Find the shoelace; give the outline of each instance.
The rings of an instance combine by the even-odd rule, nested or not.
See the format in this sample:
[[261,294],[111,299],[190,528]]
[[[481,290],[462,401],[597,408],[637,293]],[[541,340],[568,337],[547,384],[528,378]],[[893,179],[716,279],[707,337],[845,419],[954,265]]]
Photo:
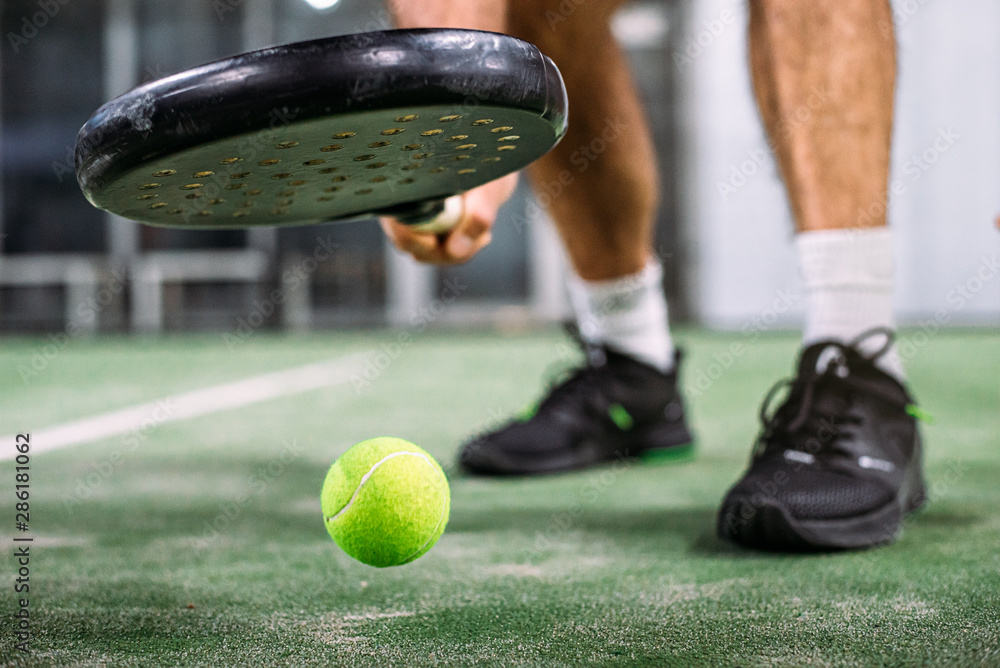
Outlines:
[[[821,358],[826,356],[826,365],[821,371],[814,369],[798,377],[780,380],[771,387],[761,405],[759,416],[762,428],[757,440],[756,454],[762,454],[777,433],[794,434],[816,432],[822,427],[825,416],[817,410],[816,399],[818,391],[831,384],[838,385],[845,395],[851,392],[875,394],[892,403],[898,403],[898,398],[870,383],[859,380],[852,376],[848,367],[846,353],[849,348],[858,351],[860,344],[872,337],[880,335],[886,337],[883,346],[869,356],[861,355],[866,361],[873,363],[891,348],[895,334],[887,328],[876,328],[865,332],[846,344],[830,343],[821,354]],[[820,446],[832,451],[836,449],[842,430],[829,422],[830,438]],[[789,403],[771,413],[771,406],[776,396],[783,388],[791,388],[788,395]],[[845,412],[839,418],[840,425],[858,423],[858,419]],[[788,415],[794,407],[791,399],[797,399],[798,406],[793,415]],[[782,443],[782,449],[795,448],[793,443]],[[826,350],[832,350],[828,356]]]
[[565,403],[576,403],[581,396],[584,400],[591,398],[593,384],[603,386],[607,370],[602,358],[606,355],[603,350],[586,341],[574,323],[568,322],[563,324],[564,330],[584,353],[586,358],[584,365],[571,369],[563,369],[561,373],[555,375],[550,383],[549,392],[545,400],[532,410],[536,411],[542,407],[556,406]]

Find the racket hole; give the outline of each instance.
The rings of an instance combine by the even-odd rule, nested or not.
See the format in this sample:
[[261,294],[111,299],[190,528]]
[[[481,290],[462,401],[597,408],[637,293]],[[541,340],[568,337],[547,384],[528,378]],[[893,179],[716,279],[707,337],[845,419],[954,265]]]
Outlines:
[[204,217],[212,215],[212,212],[207,210],[199,210],[196,215],[201,216],[199,217]]
[[176,170],[170,169],[154,171],[151,175],[156,178],[160,178],[164,177],[171,176],[177,173]]
[[470,158],[472,156],[466,155],[458,155],[451,158],[455,161],[460,161],[465,160]]
[[258,166],[270,166],[275,165],[281,162],[281,159],[275,158],[267,159],[258,162]]
[[288,185],[293,186],[301,186],[306,184],[308,182],[305,180],[296,180],[288,182]]
[[284,141],[276,144],[275,147],[277,149],[286,149],[293,148],[299,146],[299,141]]
[[179,208],[177,208],[167,211],[168,216],[169,215],[178,215],[184,212],[183,211],[183,210]]
[[319,202],[326,202],[331,201],[335,199],[333,196],[319,196],[316,201]]
[[345,139],[354,137],[358,133],[354,132],[339,132],[341,133],[336,133],[331,136],[335,139]]
[[436,167],[432,169],[431,168],[430,173],[435,174],[443,173],[443,172],[447,171],[447,167]]
[[231,174],[229,178],[233,180],[242,179],[246,178],[252,174],[252,172],[243,172],[241,173],[237,173]]
[[136,199],[142,201],[154,199],[159,197],[159,195],[157,194],[144,194],[137,196]]
[[458,134],[460,135],[454,135],[448,138],[447,141],[451,142],[462,141],[466,139],[468,139],[468,135],[462,134]]
[[456,150],[469,150],[473,149],[477,147],[477,144],[464,144],[459,146],[458,147],[457,145]]
[[394,118],[395,122],[410,122],[418,119],[420,117],[416,114],[410,114],[402,116]]
[[402,150],[407,151],[412,151],[421,149],[424,146],[421,144],[411,144],[403,147]]
[[517,147],[514,145],[502,145],[504,146],[500,146],[496,149],[499,151],[506,151],[513,150]]
[[148,183],[139,185],[137,189],[144,190],[149,190],[161,187],[162,184],[153,182],[155,183]]
[[432,129],[434,130],[430,130],[422,132],[421,131],[421,136],[433,136],[438,135],[443,133],[443,130],[439,129]]
[[227,190],[238,190],[246,187],[246,184],[240,183],[236,183],[238,184],[229,184],[225,186],[226,191]]
[[385,130],[380,133],[384,136],[390,136],[400,134],[406,130],[403,128],[390,128]]
[[340,175],[332,178],[333,183],[334,182],[342,182],[348,180],[349,176],[344,175]]
[[318,171],[319,174],[328,174],[335,173],[340,168],[334,167],[327,167],[329,168],[325,168]]
[[158,203],[154,203],[149,206],[150,209],[158,209],[166,207],[168,205],[164,202],[156,202]]
[[487,157],[482,160],[482,162],[489,163],[497,162],[501,161],[501,157]]
[[260,189],[251,189],[246,192],[247,197],[248,196],[256,196],[261,195],[263,191]]
[[366,166],[367,169],[378,169],[387,166],[387,162],[375,162],[377,163],[372,163]]
[[490,130],[491,133],[497,133],[508,132],[514,129],[512,126],[499,126]]
[[333,187],[328,187],[323,189],[324,192],[336,192],[342,189],[341,188],[340,186],[331,186]]
[[274,215],[282,215],[287,214],[287,210],[286,209],[278,208],[273,208],[270,212]]
[[186,195],[185,198],[191,200],[198,199],[204,197],[204,194],[200,193],[193,193]]
[[233,211],[232,217],[236,218],[243,217],[250,215],[249,211],[242,210],[238,210],[234,212]]
[[365,195],[370,194],[374,190],[370,188],[363,188],[365,189],[360,189],[356,191],[355,190],[355,195]]
[[371,183],[378,183],[385,182],[388,178],[384,176],[378,176],[371,179],[370,180]]
[[510,136],[505,136],[498,139],[497,141],[500,142],[505,142],[514,141],[521,138],[520,137],[519,135],[508,135]]
[[275,203],[279,206],[282,207],[290,206],[295,202],[291,199],[284,199],[283,200],[279,200]]
[[225,200],[221,198],[215,198],[210,200],[209,200],[208,204],[213,205],[217,205],[221,204],[225,202]]
[[378,141],[369,143],[367,147],[374,148],[380,148],[385,147],[391,145],[391,141],[386,140],[384,141]]
[[467,169],[458,170],[458,174],[462,175],[475,173],[477,169],[473,168],[465,168]]
[[400,184],[411,184],[415,182],[415,179],[411,178],[406,178],[399,181]]
[[205,178],[214,174],[216,172],[209,170],[194,172],[192,176],[195,178]]
[[276,194],[280,197],[291,197],[295,195],[297,191],[293,190],[285,190],[278,193]]
[[494,122],[494,119],[485,118],[483,119],[479,119],[472,122],[471,125],[475,126],[479,126],[488,125]]
[[235,164],[242,161],[242,158],[236,157],[229,157],[231,158],[226,158],[219,160],[220,164],[226,165],[230,165]]
[[278,173],[271,176],[272,180],[280,180],[288,178],[293,175],[290,173]]
[[330,144],[332,145],[327,145],[320,148],[321,152],[330,152],[342,150],[345,147],[341,144]]
[[427,153],[421,153],[413,155],[413,159],[416,160],[420,160],[425,159],[434,155],[434,154],[429,152]]
[[202,183],[190,183],[192,184],[187,184],[180,187],[181,190],[191,190],[203,187],[205,185]]
[[449,115],[443,116],[439,118],[439,122],[452,122],[458,120],[462,118],[462,116],[457,114],[452,114],[454,115]]
[[241,208],[252,208],[254,205],[254,200],[246,200],[242,202],[237,205]]
[[364,155],[355,156],[354,161],[365,161],[373,159],[376,157],[374,154],[362,154]]
[[417,169],[421,166],[419,163],[412,163],[404,165],[400,168],[405,171],[409,171]]
[[325,163],[327,161],[324,159],[314,159],[303,162],[303,165],[308,166],[315,166],[320,165]]

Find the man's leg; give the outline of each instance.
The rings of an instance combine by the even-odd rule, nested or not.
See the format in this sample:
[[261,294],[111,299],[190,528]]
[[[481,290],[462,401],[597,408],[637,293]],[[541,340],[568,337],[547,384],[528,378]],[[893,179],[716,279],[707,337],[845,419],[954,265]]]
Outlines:
[[651,133],[624,54],[611,33],[610,20],[623,0],[588,3],[566,10],[566,3],[553,0],[511,0],[508,26],[512,34],[535,44],[560,67],[568,91],[570,114],[568,133],[559,145],[528,169],[537,194],[547,205],[566,248],[575,274],[570,280],[570,294],[584,338],[628,354],[666,372],[673,368],[674,350],[669,334],[660,263],[651,250],[659,192],[656,159]]
[[[594,2],[576,6],[568,13],[558,0],[508,0],[505,31],[534,43],[557,63],[566,82],[570,106],[570,130],[559,146],[528,169],[538,195],[546,203],[568,252],[575,274],[570,280],[571,297],[588,353],[588,365],[549,395],[528,421],[515,421],[496,432],[479,437],[463,449],[460,462],[473,473],[527,474],[575,468],[642,451],[684,448],[691,441],[676,388],[675,353],[669,334],[661,268],[652,251],[652,235],[657,199],[657,174],[651,138],[626,62],[610,31],[610,17],[621,2]],[[491,25],[471,17],[465,3],[397,1],[395,5],[401,27],[438,25],[499,30],[501,22],[495,13]],[[564,19],[550,24],[551,15]]]
[[677,387],[677,358],[669,332],[661,265],[651,249],[658,194],[656,166],[651,134],[625,56],[611,33],[610,21],[622,0],[571,5],[555,0],[510,0],[509,32],[535,44],[561,69],[569,97],[570,121],[567,135],[556,148],[528,169],[538,198],[547,205],[568,253],[574,273],[568,285],[588,363],[565,382],[554,388],[527,420],[513,422],[466,445],[460,461],[470,472],[490,474],[527,474],[579,468],[607,460],[655,452],[672,456],[689,451],[691,439]]
[[[529,168],[538,193],[560,192],[547,204],[580,278],[593,281],[612,279],[638,272],[651,260],[652,235],[658,197],[656,159],[648,124],[623,52],[611,34],[610,19],[622,1],[603,1],[574,6],[574,12],[565,15],[565,3],[542,0],[511,0],[510,27],[512,34],[534,43],[557,63],[564,77],[570,102],[570,125],[566,136],[556,148]],[[551,22],[551,15],[565,20]]]
[[755,547],[775,549],[815,549],[864,547],[893,540],[898,531],[902,514],[923,502],[919,437],[898,359],[885,334],[863,335],[875,328],[886,333],[894,327],[891,306],[892,270],[891,240],[885,224],[895,69],[894,35],[881,27],[893,25],[888,0],[751,0],[750,59],[758,105],[778,158],[798,230],[796,244],[808,293],[804,348],[795,382],[786,402],[769,418],[750,470],[726,497],[718,520],[721,535]]
[[[875,326],[892,327],[891,292],[892,256],[886,213],[895,73],[895,46],[888,0],[822,0],[805,3],[786,0],[757,0],[751,2],[750,59],[758,104],[780,164],[798,230],[797,247],[809,294],[805,335],[807,344],[830,337],[846,341]],[[899,376],[903,375],[894,350],[879,362],[887,370]]]

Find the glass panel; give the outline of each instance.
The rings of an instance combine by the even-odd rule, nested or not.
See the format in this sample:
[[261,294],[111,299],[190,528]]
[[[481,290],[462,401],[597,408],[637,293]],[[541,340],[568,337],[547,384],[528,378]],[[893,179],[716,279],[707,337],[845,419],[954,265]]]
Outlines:
[[58,9],[49,17],[35,0],[5,0],[0,6],[0,33],[3,37],[2,69],[0,75],[2,90],[2,136],[0,142],[3,169],[4,251],[8,253],[37,252],[100,252],[104,245],[102,217],[83,197],[76,183],[73,154],[77,132],[92,112],[102,103],[102,53],[101,30],[103,16],[97,3],[51,3]]

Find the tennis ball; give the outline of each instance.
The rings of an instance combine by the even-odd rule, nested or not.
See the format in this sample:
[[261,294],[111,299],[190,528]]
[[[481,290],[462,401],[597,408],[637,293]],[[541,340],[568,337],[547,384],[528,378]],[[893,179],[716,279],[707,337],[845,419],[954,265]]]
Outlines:
[[328,471],[321,493],[321,504],[326,527],[333,540],[350,556],[370,566],[385,567],[405,564],[423,555],[435,544],[444,531],[450,512],[450,490],[445,474],[434,458],[421,448],[405,440],[391,437],[379,437],[357,443],[337,459]]

